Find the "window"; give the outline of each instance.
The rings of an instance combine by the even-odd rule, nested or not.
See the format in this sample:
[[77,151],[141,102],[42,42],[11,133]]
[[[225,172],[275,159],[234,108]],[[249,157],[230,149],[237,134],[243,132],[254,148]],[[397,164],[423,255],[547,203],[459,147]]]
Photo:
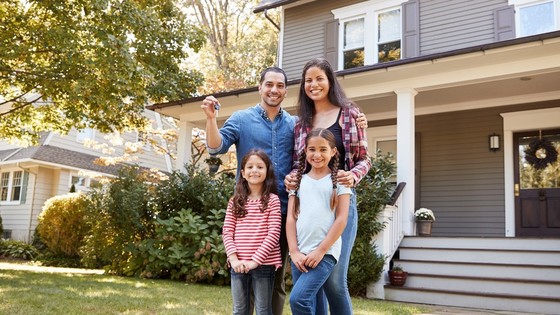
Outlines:
[[83,142],[87,139],[92,140],[94,140],[94,129],[89,128],[85,128],[78,131],[77,137],[77,141],[79,142]]
[[0,202],[19,202],[22,196],[23,178],[23,171],[15,171],[11,172],[2,172],[0,176]]
[[518,37],[534,35],[555,31],[560,29],[560,0],[548,0],[544,1],[534,0],[510,0],[509,3],[515,5],[515,14],[516,32]]
[[[87,191],[94,188],[98,188],[103,187],[100,178],[95,175],[83,175],[80,173],[75,173],[71,174],[69,184],[69,190],[73,184],[76,191]],[[96,178],[89,177],[93,176]]]
[[376,63],[384,62],[401,59],[401,37],[402,39],[401,4],[404,1],[396,0],[390,0],[386,1],[369,1],[353,5],[331,11],[340,22],[339,35],[339,59],[338,69],[348,69]]

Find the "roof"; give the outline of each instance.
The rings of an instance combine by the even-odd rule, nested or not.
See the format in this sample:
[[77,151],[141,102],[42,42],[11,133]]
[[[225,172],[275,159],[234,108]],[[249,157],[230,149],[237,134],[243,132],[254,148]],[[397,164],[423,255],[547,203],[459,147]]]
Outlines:
[[297,0],[263,0],[258,4],[253,11],[254,13],[258,13],[264,11],[268,9],[272,9],[280,6],[289,4],[299,1]]
[[[372,71],[382,69],[423,62],[428,60],[441,59],[441,58],[457,56],[475,52],[518,45],[538,41],[555,38],[560,38],[560,31],[555,31],[546,33],[535,35],[475,46],[444,52],[403,59],[382,63],[338,71],[336,72],[337,76],[341,76]],[[205,99],[206,95],[189,98],[170,102],[153,104],[145,107],[151,110],[155,110],[174,106],[182,106],[183,104],[200,101]],[[258,87],[253,87],[230,91],[211,94],[218,98],[228,96],[237,95],[257,91]],[[288,85],[300,84],[300,79],[288,80]],[[277,1],[275,3],[283,3],[288,1]]]
[[122,165],[113,165],[105,166],[99,165],[94,162],[98,157],[93,155],[86,154],[47,145],[42,146],[36,146],[18,149],[4,150],[0,152],[0,162],[5,162],[25,160],[30,160],[39,161],[93,171],[108,174],[117,175]]

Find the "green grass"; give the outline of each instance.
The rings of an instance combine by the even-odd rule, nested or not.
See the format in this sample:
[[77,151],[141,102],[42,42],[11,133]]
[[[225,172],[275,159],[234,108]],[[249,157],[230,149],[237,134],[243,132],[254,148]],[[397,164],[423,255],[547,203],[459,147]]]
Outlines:
[[[226,287],[194,284],[167,280],[152,280],[101,275],[61,273],[49,273],[19,270],[0,270],[0,314],[24,315],[39,314],[44,315],[103,314],[176,314],[188,315],[213,314],[231,314],[232,306],[230,288]],[[395,314],[419,314],[427,309],[413,305],[383,301],[353,298],[354,313],[358,315]],[[286,305],[284,314],[290,314],[289,305]]]

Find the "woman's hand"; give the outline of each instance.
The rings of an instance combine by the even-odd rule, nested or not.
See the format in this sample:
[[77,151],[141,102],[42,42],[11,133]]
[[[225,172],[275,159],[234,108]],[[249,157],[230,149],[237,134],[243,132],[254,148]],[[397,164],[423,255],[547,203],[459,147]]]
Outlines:
[[284,184],[287,191],[296,189],[296,176],[290,173],[291,174],[287,174],[284,180]]
[[337,182],[342,185],[350,188],[354,187],[355,183],[354,175],[351,171],[347,171],[339,170],[337,174]]

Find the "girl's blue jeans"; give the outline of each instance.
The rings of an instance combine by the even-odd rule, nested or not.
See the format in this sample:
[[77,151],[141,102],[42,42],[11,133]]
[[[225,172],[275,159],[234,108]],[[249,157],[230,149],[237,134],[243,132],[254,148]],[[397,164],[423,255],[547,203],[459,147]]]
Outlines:
[[335,258],[331,255],[325,255],[319,264],[314,268],[308,268],[308,272],[303,273],[297,269],[294,263],[291,263],[292,271],[292,279],[294,284],[290,296],[290,304],[292,312],[295,315],[315,314],[315,306],[317,294],[331,273],[336,263]]
[[233,302],[233,315],[249,315],[253,313],[250,307],[251,290],[254,295],[254,305],[257,315],[272,315],[272,294],[274,283],[275,267],[270,265],[262,265],[246,273],[238,273],[231,269],[231,287]]
[[318,292],[316,306],[316,315],[327,315],[330,306],[330,313],[338,315],[353,315],[351,298],[348,289],[347,277],[351,252],[357,235],[358,219],[356,194],[355,189],[352,189],[352,195],[350,200],[350,204],[347,224],[342,236],[341,254],[338,261],[331,274],[323,286],[323,289]]

